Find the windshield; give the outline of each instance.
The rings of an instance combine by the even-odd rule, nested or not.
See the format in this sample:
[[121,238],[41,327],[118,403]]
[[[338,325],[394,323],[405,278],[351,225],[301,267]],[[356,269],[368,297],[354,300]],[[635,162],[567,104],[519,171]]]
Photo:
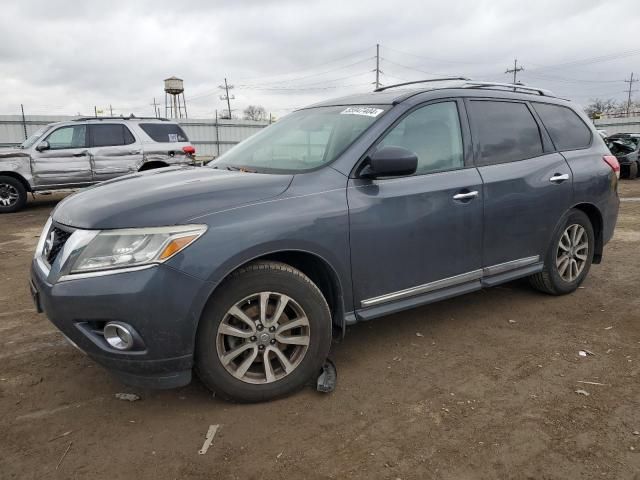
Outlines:
[[42,135],[46,129],[48,127],[43,127],[27,138],[20,146],[21,148],[25,149],[31,147]]
[[320,107],[297,111],[289,115],[238,145],[210,164],[214,168],[239,169],[258,172],[273,173],[295,173],[314,169],[330,163],[334,160],[368,128],[378,119],[389,106],[333,106],[331,107]]

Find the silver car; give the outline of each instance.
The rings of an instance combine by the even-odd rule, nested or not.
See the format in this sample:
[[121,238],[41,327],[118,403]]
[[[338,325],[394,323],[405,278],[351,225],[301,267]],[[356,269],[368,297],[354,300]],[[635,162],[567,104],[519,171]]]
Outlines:
[[28,193],[39,193],[80,188],[134,172],[169,166],[194,163],[195,151],[181,127],[176,123],[165,119],[145,118],[100,117],[96,118],[86,118],[50,124],[35,133],[17,148],[0,149],[0,213],[16,212],[25,206]]

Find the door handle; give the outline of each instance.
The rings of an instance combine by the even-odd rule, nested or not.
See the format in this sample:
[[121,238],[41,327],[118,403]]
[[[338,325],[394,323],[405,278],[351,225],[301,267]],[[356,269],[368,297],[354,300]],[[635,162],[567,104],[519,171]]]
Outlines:
[[133,150],[129,152],[129,154],[134,155],[140,154],[142,152],[139,150]]
[[549,177],[549,181],[553,183],[560,183],[569,179],[569,174],[554,174],[550,179]]
[[453,196],[454,201],[455,200],[466,200],[474,198],[478,196],[478,191],[469,191],[471,192],[463,193],[459,193]]
[[82,152],[74,154],[73,155],[74,157],[78,157],[85,156],[89,153],[86,151]]

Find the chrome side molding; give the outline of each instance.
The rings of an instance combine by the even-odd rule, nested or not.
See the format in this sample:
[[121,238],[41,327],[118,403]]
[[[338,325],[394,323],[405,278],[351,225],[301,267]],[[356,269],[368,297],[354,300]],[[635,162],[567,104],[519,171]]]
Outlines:
[[367,299],[361,301],[361,307],[369,307],[395,300],[398,300],[461,284],[514,270],[537,263],[541,258],[537,255],[494,265],[480,269],[417,286]]

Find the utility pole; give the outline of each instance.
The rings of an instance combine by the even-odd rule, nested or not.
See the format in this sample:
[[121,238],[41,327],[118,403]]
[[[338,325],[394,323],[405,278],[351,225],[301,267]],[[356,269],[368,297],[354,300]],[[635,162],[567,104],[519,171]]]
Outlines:
[[113,111],[111,103],[109,106],[110,112],[110,116],[113,117]]
[[25,140],[27,140],[28,137],[27,132],[26,119],[25,117],[23,104],[21,104],[22,121],[24,133]]
[[375,72],[375,76],[376,75],[374,84],[376,89],[380,87],[381,86],[380,81],[380,74],[383,73],[380,69],[380,45],[376,43],[376,68],[371,71]]
[[94,114],[97,119],[98,115],[97,106],[94,106]]
[[628,94],[627,109],[627,117],[630,116],[631,105],[632,97],[632,92],[633,92],[632,88],[634,83],[638,82],[638,79],[634,79],[634,73],[632,72],[629,80],[625,80],[625,82],[629,84]]
[[[517,73],[524,70],[524,67],[520,66],[519,68],[517,65],[517,59],[514,59],[514,65],[513,69],[508,69],[504,72],[507,73],[513,73],[513,82],[512,82],[514,85],[517,84]],[[514,86],[514,91],[516,90]]]
[[224,86],[220,84],[218,88],[225,90],[225,95],[221,95],[219,98],[222,100],[226,100],[228,108],[228,116],[230,120],[231,118],[231,114],[230,99],[235,99],[234,95],[229,96],[229,90],[234,88],[234,86],[232,85],[228,85],[227,80],[225,77],[224,82]]
[[157,119],[158,118],[160,117],[159,108],[159,103],[158,105],[154,96],[153,101],[152,105],[154,109],[154,115]]

